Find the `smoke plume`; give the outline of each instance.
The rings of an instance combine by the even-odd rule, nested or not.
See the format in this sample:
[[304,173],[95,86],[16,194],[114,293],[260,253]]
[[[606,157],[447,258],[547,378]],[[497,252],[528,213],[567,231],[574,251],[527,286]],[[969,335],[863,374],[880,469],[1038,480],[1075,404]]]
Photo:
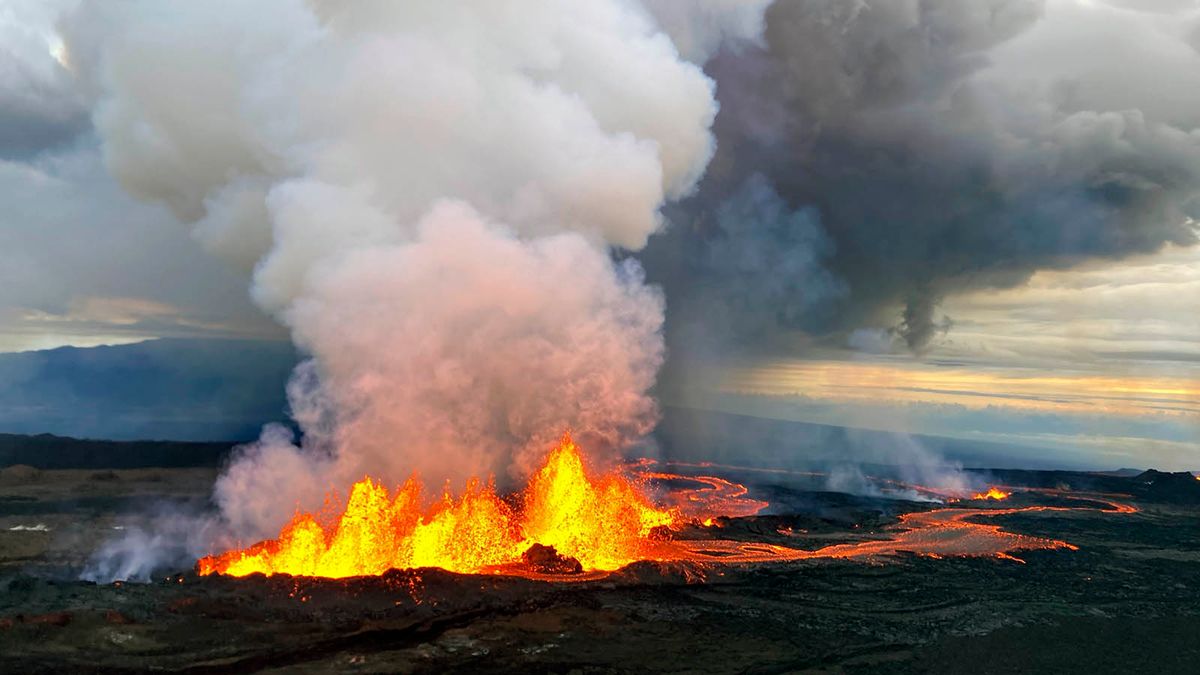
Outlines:
[[[838,336],[861,328],[893,330],[914,352],[924,349],[947,325],[935,312],[939,297],[972,288],[1015,286],[1039,269],[1066,267],[1088,259],[1121,257],[1196,242],[1200,201],[1200,50],[1196,49],[1200,14],[1193,3],[1082,3],[1069,0],[811,0],[775,3],[766,13],[765,46],[720,51],[705,67],[717,82],[722,108],[715,125],[719,150],[697,195],[670,211],[674,226],[652,242],[645,256],[649,279],[662,283],[672,304],[667,333],[673,354],[685,353],[720,329],[743,328],[731,342],[777,342],[783,335]],[[826,241],[815,260],[846,292],[824,294],[811,265],[777,266],[778,277],[764,273],[739,291],[739,317],[707,321],[703,311],[675,311],[707,293],[704,275],[750,248],[787,250],[797,236],[808,236],[815,223]],[[714,222],[722,202],[738,202],[745,176],[760,172],[788,209],[814,214],[785,228],[765,217],[745,223],[741,237],[729,239]],[[794,285],[782,302],[758,303],[756,299]]]
[[[645,6],[621,0],[578,2],[355,2],[268,0],[254,3],[90,3],[65,21],[70,58],[90,93],[108,168],[133,195],[167,205],[207,248],[251,275],[253,299],[285,324],[310,360],[298,368],[288,389],[291,411],[304,434],[298,445],[283,427],[268,427],[258,443],[242,449],[218,481],[215,497],[234,535],[253,538],[274,531],[297,508],[367,472],[397,482],[415,470],[432,483],[494,472],[500,480],[523,475],[552,439],[569,426],[590,450],[612,453],[648,433],[658,416],[649,392],[663,357],[663,299],[632,258],[615,263],[610,250],[639,250],[660,227],[659,207],[692,192],[713,153],[714,84],[696,65],[684,59]],[[726,37],[749,40],[762,21],[757,22],[714,10],[702,24],[687,23],[689,56],[699,59]]]
[[812,341],[835,339],[883,352],[897,342],[918,353],[953,325],[938,313],[939,299],[966,289],[1019,285],[1037,270],[1197,243],[1200,196],[1200,12],[1181,3],[1079,2],[1072,0],[768,0],[525,2],[263,0],[251,3],[86,2],[63,22],[65,53],[113,174],[132,195],[168,206],[206,248],[249,276],[252,299],[286,326],[309,359],[292,377],[288,401],[303,438],[273,426],[234,460],[217,485],[216,498],[232,531],[247,538],[273,532],[295,507],[368,472],[396,482],[415,469],[431,482],[493,472],[502,480],[522,475],[552,436],[570,425],[588,449],[607,455],[646,434],[658,417],[651,391],[664,358],[663,319],[677,387],[686,389],[689,357],[722,358],[734,350],[795,353]]

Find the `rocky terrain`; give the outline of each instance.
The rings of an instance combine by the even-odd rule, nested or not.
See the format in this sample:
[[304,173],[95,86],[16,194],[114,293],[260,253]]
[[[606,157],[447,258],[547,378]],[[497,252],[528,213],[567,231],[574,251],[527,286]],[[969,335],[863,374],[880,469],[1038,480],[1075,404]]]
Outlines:
[[[0,478],[0,673],[428,672],[901,672],[1195,672],[1200,657],[1200,482],[1183,483],[1183,474],[1147,474],[1125,477],[1051,476],[1052,483],[1100,480],[1105,488],[1123,487],[1138,513],[1077,509],[983,517],[1013,532],[1068,540],[1079,549],[1028,551],[1018,561],[996,558],[930,557],[907,553],[868,560],[818,559],[752,567],[642,562],[597,580],[549,582],[510,577],[456,575],[436,570],[392,571],[382,577],[332,580],[283,577],[196,577],[189,569],[163,575],[152,583],[90,583],[76,579],[91,549],[130,513],[154,505],[203,502],[212,470],[42,471],[9,467]],[[884,536],[897,514],[931,505],[806,491],[778,484],[761,488],[781,509],[776,514],[722,521],[718,536],[808,549]],[[1030,494],[1022,499],[1052,503],[1055,496]]]

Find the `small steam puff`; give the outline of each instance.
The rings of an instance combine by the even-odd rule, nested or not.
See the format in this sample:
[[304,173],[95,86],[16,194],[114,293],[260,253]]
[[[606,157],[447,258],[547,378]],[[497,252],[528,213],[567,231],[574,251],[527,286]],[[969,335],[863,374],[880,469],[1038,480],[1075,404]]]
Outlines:
[[[659,207],[692,191],[713,153],[714,84],[694,63],[684,60],[656,20],[689,42],[689,57],[700,60],[724,39],[754,40],[766,2],[740,9],[727,2],[691,3],[704,18],[689,22],[678,7],[667,15],[630,1],[502,3],[268,1],[253,3],[186,3],[165,12],[156,2],[85,3],[62,25],[92,107],[109,169],[132,194],[168,205],[208,249],[254,275],[250,293],[259,305],[283,321],[312,360],[298,368],[288,389],[293,413],[305,436],[298,446],[281,427],[268,427],[258,442],[239,451],[216,485],[215,498],[229,532],[243,538],[275,532],[298,505],[313,507],[325,491],[368,473],[397,482],[416,470],[430,483],[477,474],[518,475],[568,425],[591,451],[614,451],[649,431],[658,415],[649,391],[663,357],[663,300],[632,260],[614,265],[608,247],[639,250],[660,225]],[[106,553],[121,563],[93,565],[92,577],[137,576],[160,562],[120,553],[160,550],[161,538],[143,533]]]
[[105,541],[93,555],[80,575],[81,579],[101,583],[117,580],[149,582],[159,574],[185,569],[217,542],[233,543],[216,518],[191,511],[181,511],[165,505],[152,518],[113,527],[122,532],[121,536]]
[[917,501],[942,501],[942,497],[925,493],[911,487],[900,487],[891,483],[881,483],[867,475],[861,463],[872,463],[889,466],[891,474],[905,486],[917,486],[934,491],[939,495],[968,495],[984,486],[979,478],[963,470],[961,463],[948,461],[938,453],[922,444],[918,439],[903,433],[867,434],[848,427],[845,437],[849,446],[847,455],[860,463],[845,462],[831,465],[826,481],[827,488],[833,491],[870,496],[885,496]]

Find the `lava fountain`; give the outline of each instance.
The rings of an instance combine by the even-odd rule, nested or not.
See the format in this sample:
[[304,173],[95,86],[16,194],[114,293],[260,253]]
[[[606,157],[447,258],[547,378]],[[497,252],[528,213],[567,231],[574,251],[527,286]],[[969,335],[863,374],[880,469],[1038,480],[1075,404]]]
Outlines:
[[972,500],[992,500],[1001,501],[1006,499],[1012,494],[997,488],[999,487],[991,486],[986,492],[976,493],[972,495]]
[[614,470],[594,477],[586,468],[580,451],[567,433],[549,455],[523,491],[512,500],[499,496],[492,482],[471,479],[458,499],[446,491],[432,505],[426,506],[421,482],[413,476],[393,494],[369,475],[353,485],[344,511],[334,524],[322,525],[312,513],[298,512],[275,539],[200,559],[196,567],[201,575],[216,573],[243,576],[255,573],[331,577],[377,575],[393,568],[437,567],[460,573],[514,572],[534,545],[553,547],[561,559],[574,559],[584,571],[611,571],[648,556],[653,529],[674,523],[678,512],[654,507],[637,484]]
[[[243,576],[255,573],[337,578],[381,574],[390,569],[436,567],[459,573],[508,574],[533,578],[594,579],[639,560],[674,561],[723,566],[828,558],[867,560],[909,552],[932,557],[991,556],[1021,562],[1013,553],[1021,550],[1077,549],[1069,542],[1007,532],[997,525],[973,522],[974,518],[1003,516],[1017,513],[1098,510],[1094,507],[1029,506],[1002,509],[950,507],[902,514],[895,524],[860,540],[806,550],[762,542],[745,542],[728,539],[673,539],[665,533],[690,523],[712,526],[717,516],[753,516],[768,504],[749,497],[745,486],[713,476],[689,476],[654,470],[652,459],[634,462],[635,479],[618,469],[598,474],[589,471],[578,447],[568,434],[553,448],[522,491],[512,496],[499,496],[493,483],[472,478],[457,499],[447,491],[427,505],[422,483],[414,476],[393,493],[369,476],[354,484],[342,515],[324,523],[312,513],[298,512],[275,539],[199,559],[198,573]],[[1029,488],[1033,491],[1103,503],[1114,513],[1135,513],[1137,508],[1101,495]],[[668,496],[669,508],[655,506],[642,489],[642,483],[654,480],[677,485]],[[1012,493],[993,487],[971,496],[976,500],[1005,500]]]

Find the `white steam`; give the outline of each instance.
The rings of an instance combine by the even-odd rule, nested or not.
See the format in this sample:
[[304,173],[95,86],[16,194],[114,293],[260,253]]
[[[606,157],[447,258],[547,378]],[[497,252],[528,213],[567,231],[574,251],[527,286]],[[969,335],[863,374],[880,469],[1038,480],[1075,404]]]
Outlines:
[[919,439],[904,433],[865,433],[855,428],[847,428],[846,433],[852,456],[858,461],[889,466],[892,473],[903,485],[886,484],[882,486],[866,476],[861,466],[854,464],[839,464],[831,469],[827,482],[830,490],[872,496],[888,495],[916,501],[930,500],[929,495],[915,488],[931,489],[935,494],[966,496],[982,487],[979,478],[964,471],[960,462],[947,460],[938,452],[925,446]]
[[765,13],[774,0],[643,0],[646,7],[676,44],[682,56],[698,64],[703,64],[724,45],[736,50],[745,46],[762,44],[765,25]]
[[[321,479],[343,486],[367,473],[401,478],[414,470],[426,477],[462,479],[468,474],[524,475],[568,424],[588,449],[619,449],[651,430],[657,416],[654,402],[646,395],[662,359],[661,328],[663,309],[660,295],[643,285],[639,268],[632,265],[616,268],[578,235],[565,234],[523,241],[487,222],[462,203],[443,203],[422,220],[414,243],[363,249],[316,268],[286,316],[301,346],[317,356],[320,386],[304,386],[305,377],[295,378],[291,397],[308,434],[339,450],[326,460],[312,462],[277,435],[267,436],[220,480],[217,494],[228,512],[253,531],[278,526],[277,517],[295,507],[295,495],[279,493],[271,484],[281,473],[316,497],[328,487]],[[274,506],[260,514],[265,497]]]
[[[86,3],[64,23],[71,61],[94,100],[94,118],[111,172],[135,195],[167,204],[207,248],[253,274],[252,297],[291,329],[297,344],[314,358],[297,371],[289,391],[295,417],[306,434],[303,448],[274,426],[234,461],[217,484],[216,499],[236,535],[251,537],[272,533],[295,509],[367,472],[395,482],[417,469],[427,481],[460,480],[469,474],[521,475],[557,433],[570,426],[592,450],[616,450],[651,430],[658,412],[648,393],[662,359],[663,299],[645,284],[635,263],[613,264],[608,247],[639,249],[660,225],[659,206],[692,190],[715,149],[709,129],[716,112],[712,81],[681,55],[644,6],[623,0],[444,2],[262,0],[254,3]],[[762,2],[755,2],[759,18],[730,33],[740,38],[761,29]]]

